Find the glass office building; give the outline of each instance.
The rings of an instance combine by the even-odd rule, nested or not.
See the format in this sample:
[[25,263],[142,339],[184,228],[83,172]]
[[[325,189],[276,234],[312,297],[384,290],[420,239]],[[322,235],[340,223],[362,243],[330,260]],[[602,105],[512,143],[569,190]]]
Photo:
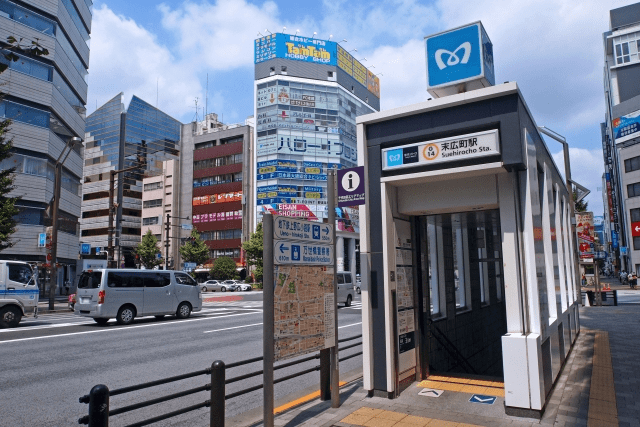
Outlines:
[[[92,0],[65,0],[53,2],[49,0],[31,0],[27,2],[0,0],[0,28],[5,38],[10,35],[27,45],[36,40],[49,51],[47,55],[33,56],[25,52],[18,53],[18,61],[8,61],[0,54],[0,61],[9,66],[0,76],[0,84],[5,95],[0,103],[0,116],[13,121],[7,136],[13,139],[14,155],[0,164],[2,168],[16,167],[15,189],[10,195],[23,197],[17,202],[22,212],[17,216],[18,226],[12,238],[15,244],[0,253],[1,259],[16,259],[33,262],[40,265],[45,264],[48,249],[38,244],[40,234],[45,232],[52,222],[45,212],[53,197],[55,165],[70,138],[85,136],[85,106],[87,99],[87,78],[89,62],[89,39],[92,17]],[[73,280],[78,254],[78,239],[77,226],[80,213],[80,180],[82,176],[82,147],[76,146],[63,163],[57,253],[60,266],[58,284]]]
[[[108,204],[110,171],[139,166],[139,168],[119,174],[116,183],[116,200],[118,204],[115,219],[114,245],[118,259],[128,267],[134,265],[132,250],[140,241],[142,221],[142,177],[162,173],[162,161],[179,156],[180,122],[135,96],[131,100],[127,109],[124,108],[122,92],[95,111],[87,119],[82,215],[81,226],[81,242],[91,244],[92,250],[91,256],[104,258],[105,254],[94,248],[106,249],[108,238]],[[165,188],[168,195],[173,189]],[[157,220],[162,223],[162,217]]]

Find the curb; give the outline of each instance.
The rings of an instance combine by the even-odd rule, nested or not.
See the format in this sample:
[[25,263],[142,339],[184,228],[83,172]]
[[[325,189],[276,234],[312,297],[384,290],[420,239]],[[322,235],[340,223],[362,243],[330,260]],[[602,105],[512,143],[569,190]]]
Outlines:
[[[313,396],[307,400],[303,399],[304,397],[318,392],[318,385],[314,385],[275,400],[274,407],[276,409],[291,403],[297,400],[302,400],[297,404],[286,409],[274,415],[275,418],[320,398]],[[225,421],[225,426],[230,427],[252,427],[260,425],[263,421],[263,407],[260,406],[242,414],[237,415]],[[343,388],[362,378],[362,368],[357,368],[344,374],[340,381],[342,384],[339,388]]]

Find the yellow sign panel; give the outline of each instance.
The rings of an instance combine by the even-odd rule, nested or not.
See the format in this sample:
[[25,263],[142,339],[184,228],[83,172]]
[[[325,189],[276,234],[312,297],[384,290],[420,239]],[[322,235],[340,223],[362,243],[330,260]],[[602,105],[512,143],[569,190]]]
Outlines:
[[379,78],[373,74],[370,70],[367,70],[367,89],[374,94],[379,98],[380,96],[380,85]]
[[361,63],[354,59],[353,64],[353,76],[356,80],[357,81],[364,86],[367,87],[367,70]]
[[353,57],[349,53],[339,46],[337,48],[338,66],[348,74],[353,77]]

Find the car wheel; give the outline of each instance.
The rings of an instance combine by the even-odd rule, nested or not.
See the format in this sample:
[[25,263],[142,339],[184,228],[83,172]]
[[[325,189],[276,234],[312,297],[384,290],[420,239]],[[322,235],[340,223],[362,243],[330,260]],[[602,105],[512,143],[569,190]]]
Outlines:
[[15,307],[6,307],[0,310],[0,327],[5,328],[9,328],[16,327],[19,323],[21,319],[22,315],[19,309]]
[[208,292],[208,290],[206,286],[203,286],[202,288],[202,292]]
[[345,303],[345,307],[350,307],[351,305],[352,297],[353,296],[349,295],[348,294],[347,299]]
[[226,292],[226,287],[222,286],[220,290],[222,291],[220,292]]
[[189,317],[191,312],[191,308],[189,304],[185,302],[184,302],[179,305],[179,306],[176,313],[176,316],[181,319],[185,319]]
[[157,319],[162,319],[166,316],[164,315],[155,315],[154,317]]
[[102,326],[106,325],[109,319],[101,318],[96,318],[92,319],[99,325]]
[[117,314],[117,323],[123,325],[127,325],[132,323],[135,317],[135,310],[131,305],[126,305],[121,307]]

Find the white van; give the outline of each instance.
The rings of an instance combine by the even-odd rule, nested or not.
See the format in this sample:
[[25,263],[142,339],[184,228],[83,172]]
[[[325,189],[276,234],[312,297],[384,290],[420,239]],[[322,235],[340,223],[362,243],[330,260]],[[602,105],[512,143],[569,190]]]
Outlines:
[[175,315],[179,318],[188,318],[192,311],[200,311],[202,307],[202,295],[199,287],[194,279],[186,273],[177,271],[163,270],[111,269],[85,270],[81,275],[78,282],[74,314],[93,318],[95,322],[101,325],[106,324],[110,318],[115,318],[118,324],[131,324],[136,316],[148,316],[153,315],[160,318],[166,315]]
[[352,277],[351,273],[347,272],[336,272],[338,303],[344,303],[345,307],[350,307],[354,296],[354,289],[353,284]]
[[0,328],[15,327],[18,325],[22,317],[32,314],[37,318],[37,312],[39,296],[39,291],[34,271],[28,263],[17,261],[0,261]]

